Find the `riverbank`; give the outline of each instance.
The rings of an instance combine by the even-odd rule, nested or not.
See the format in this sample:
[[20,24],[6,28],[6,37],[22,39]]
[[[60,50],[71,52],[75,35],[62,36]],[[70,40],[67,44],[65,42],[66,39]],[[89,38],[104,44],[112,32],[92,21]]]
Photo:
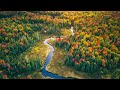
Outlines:
[[[36,58],[40,57],[41,63],[42,68],[45,63],[47,57],[51,49],[46,45],[43,43],[45,39],[52,37],[54,35],[44,35],[40,33],[41,35],[41,40],[36,43],[35,46],[31,47],[25,52],[23,53],[25,54],[22,54],[23,57],[28,60],[34,60]],[[30,75],[32,79],[49,79],[51,78],[47,77],[42,76],[42,75],[41,71],[36,71],[30,74]]]
[[[95,79],[96,78],[97,80],[98,76],[99,75],[93,74],[91,74],[83,72],[78,71],[71,67],[66,66],[64,65],[65,59],[65,55],[66,57],[67,51],[66,53],[63,49],[59,48],[56,48],[55,45],[55,38],[51,38],[53,39],[50,39],[48,43],[54,47],[52,48],[56,49],[54,50],[52,58],[49,64],[48,65],[46,70],[55,74],[57,74],[63,77],[67,77],[65,78],[70,77],[71,77],[79,79]],[[103,76],[102,73],[99,77],[99,78],[103,79],[101,78],[106,79],[111,79],[111,73],[107,73],[109,74],[104,74]]]
[[65,66],[64,63],[65,59],[64,58],[66,54],[66,53],[63,49],[57,48],[55,47],[54,43],[54,39],[52,39],[49,41],[49,45],[50,43],[54,48],[56,50],[54,50],[52,58],[46,69],[50,72],[55,73],[53,74],[57,74],[63,77],[67,77],[65,78],[70,77],[81,79],[86,79],[90,77],[85,73],[81,72],[79,72],[77,71],[72,68]]

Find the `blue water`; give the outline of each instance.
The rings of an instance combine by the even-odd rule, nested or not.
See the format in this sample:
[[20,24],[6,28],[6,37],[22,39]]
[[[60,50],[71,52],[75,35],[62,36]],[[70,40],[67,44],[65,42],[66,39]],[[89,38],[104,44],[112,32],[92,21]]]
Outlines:
[[50,61],[52,57],[54,50],[54,49],[51,45],[47,43],[49,39],[46,39],[44,42],[44,44],[48,45],[51,49],[51,50],[48,56],[47,57],[46,61],[42,69],[42,75],[46,77],[50,77],[56,79],[68,79],[70,78],[65,78],[61,76],[57,75],[47,71],[46,68]]
[[60,76],[47,71],[44,67],[42,70],[42,75],[46,77],[48,76],[49,77],[56,79],[65,79],[65,78]]

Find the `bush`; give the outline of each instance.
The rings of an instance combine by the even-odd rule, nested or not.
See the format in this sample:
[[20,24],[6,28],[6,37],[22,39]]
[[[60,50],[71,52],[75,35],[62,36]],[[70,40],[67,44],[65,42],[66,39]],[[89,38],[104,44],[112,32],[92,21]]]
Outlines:
[[116,69],[112,74],[111,77],[113,79],[120,79],[120,69]]

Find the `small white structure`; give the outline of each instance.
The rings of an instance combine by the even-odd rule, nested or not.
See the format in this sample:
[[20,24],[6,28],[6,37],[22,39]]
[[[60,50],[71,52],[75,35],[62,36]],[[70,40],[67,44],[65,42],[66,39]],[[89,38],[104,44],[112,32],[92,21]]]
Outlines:
[[73,28],[73,26],[71,26],[71,29],[70,29],[72,33],[72,35],[74,35]]

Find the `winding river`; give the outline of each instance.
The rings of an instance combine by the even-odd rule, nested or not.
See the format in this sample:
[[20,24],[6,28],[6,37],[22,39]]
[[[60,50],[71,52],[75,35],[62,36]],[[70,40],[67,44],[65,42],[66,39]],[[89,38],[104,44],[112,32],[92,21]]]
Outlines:
[[[45,40],[44,43],[46,45],[50,47],[51,49],[50,53],[49,54],[46,59],[46,61],[42,69],[42,75],[46,77],[49,77],[55,79],[74,79],[72,78],[66,78],[58,75],[50,72],[46,70],[46,68],[50,61],[52,57],[54,50],[54,49],[49,43],[48,45],[48,41],[52,38],[49,38]],[[73,28],[72,26],[71,29],[70,29],[72,33],[72,35],[74,35]]]
[[54,50],[54,48],[49,44],[48,43],[48,42],[51,38],[48,39],[47,38],[44,42],[44,44],[50,47],[51,49],[51,50],[49,54],[46,59],[46,61],[42,69],[42,75],[46,77],[49,77],[55,79],[67,79],[63,77],[52,73],[46,70],[46,68],[50,61],[52,57]]

